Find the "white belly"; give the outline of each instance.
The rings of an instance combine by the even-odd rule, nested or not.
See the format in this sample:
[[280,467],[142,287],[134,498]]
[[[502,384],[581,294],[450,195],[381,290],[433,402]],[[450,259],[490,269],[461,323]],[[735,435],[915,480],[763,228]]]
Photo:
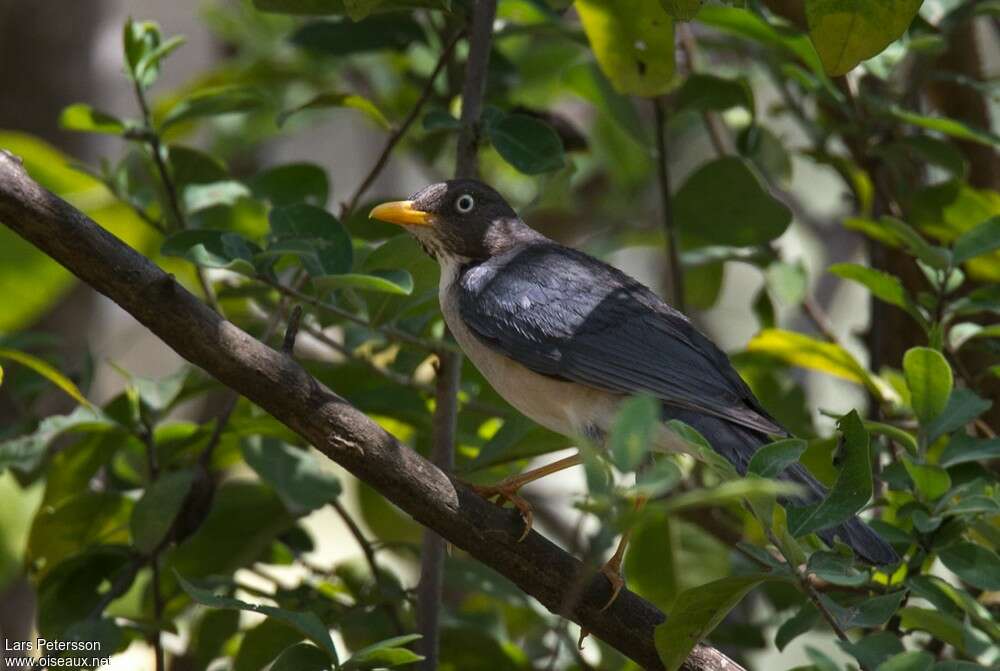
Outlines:
[[620,395],[554,379],[536,373],[491,349],[480,341],[465,325],[458,313],[456,297],[452,291],[459,267],[457,262],[442,261],[439,291],[440,304],[446,323],[463,351],[498,393],[516,409],[537,423],[553,431],[574,438],[586,435],[592,427],[604,432],[609,429],[619,403],[623,399]]

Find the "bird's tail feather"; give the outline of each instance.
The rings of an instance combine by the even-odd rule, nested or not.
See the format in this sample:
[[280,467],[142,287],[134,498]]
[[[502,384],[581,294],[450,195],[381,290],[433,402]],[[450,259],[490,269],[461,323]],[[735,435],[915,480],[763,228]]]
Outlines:
[[[691,411],[665,406],[663,412],[665,419],[678,419],[690,425],[703,435],[715,451],[732,463],[740,475],[745,475],[751,458],[758,449],[769,441],[765,435],[718,418]],[[843,524],[820,531],[818,535],[829,545],[837,538],[852,548],[858,558],[875,565],[889,565],[899,561],[899,557],[893,548],[859,518],[855,516]],[[795,499],[795,504],[804,505],[818,502],[826,496],[827,490],[801,464],[790,465],[778,478],[803,485],[804,493]]]

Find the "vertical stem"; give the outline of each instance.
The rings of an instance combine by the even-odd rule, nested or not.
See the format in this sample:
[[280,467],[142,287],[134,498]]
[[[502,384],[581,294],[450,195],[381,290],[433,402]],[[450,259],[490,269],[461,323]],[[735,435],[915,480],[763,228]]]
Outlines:
[[[479,127],[496,11],[497,0],[477,0],[473,6],[469,30],[469,49],[462,89],[461,131],[458,140],[455,174],[457,178],[472,178],[478,175],[477,154],[479,139]],[[443,568],[446,549],[444,541],[430,530],[424,532],[420,580],[417,590],[417,626],[422,638],[418,647],[425,658],[421,665],[422,671],[436,671],[438,663],[439,626],[443,579]],[[457,397],[462,361],[461,353],[444,351],[439,354],[439,363],[435,387],[436,406],[433,421],[433,436],[432,461],[445,471],[450,471],[453,466],[457,412]]]
[[657,151],[657,165],[659,188],[661,197],[663,225],[668,247],[668,259],[671,289],[671,301],[674,307],[683,312],[685,308],[683,274],[680,258],[678,238],[673,213],[672,198],[670,190],[668,158],[665,133],[666,114],[662,99],[658,97],[652,100],[654,110]]
[[[183,230],[188,227],[181,208],[176,186],[166,164],[163,159],[161,139],[153,126],[151,114],[142,85],[136,80],[134,88],[143,119],[145,131],[142,135],[143,139],[148,145],[158,174],[165,193],[168,206],[177,228]],[[195,267],[197,277],[208,304],[218,313],[222,314],[215,292],[202,267]]]
[[155,657],[155,671],[165,671],[165,659],[159,627],[163,611],[163,603],[160,585],[159,557],[158,553],[154,553],[151,558],[152,586],[151,584],[153,602],[154,622],[155,631],[151,634]]

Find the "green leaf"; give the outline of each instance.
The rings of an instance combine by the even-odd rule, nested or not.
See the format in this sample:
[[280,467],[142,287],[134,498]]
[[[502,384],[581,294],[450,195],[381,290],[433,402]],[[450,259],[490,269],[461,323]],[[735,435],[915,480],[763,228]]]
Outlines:
[[706,637],[743,598],[748,592],[765,580],[774,580],[773,576],[759,574],[729,577],[680,592],[666,621],[656,627],[654,637],[655,646],[666,671],[675,671],[679,669],[695,646]]
[[228,574],[255,561],[265,549],[270,547],[276,537],[293,526],[294,520],[276,492],[263,484],[245,479],[233,479],[225,482],[217,488],[207,517],[194,534],[172,550],[171,563],[173,568],[185,575],[202,577],[211,575]]
[[608,442],[609,451],[614,464],[623,472],[636,470],[645,461],[651,449],[655,432],[659,428],[660,410],[658,401],[650,396],[642,395],[628,399],[622,403],[614,420]]
[[298,257],[311,277],[318,277],[350,272],[353,262],[353,249],[350,237],[338,219],[324,209],[303,203],[273,208],[269,216],[272,234],[275,239],[263,254],[268,257],[290,254]]
[[925,426],[942,413],[947,406],[953,383],[951,367],[940,352],[926,347],[913,347],[904,354],[903,369],[907,385],[910,391],[912,407],[921,424]]
[[65,129],[74,131],[121,135],[125,130],[125,125],[123,121],[114,116],[98,110],[85,103],[75,103],[63,109],[59,119],[59,126]]
[[[302,634],[292,627],[276,619],[265,618],[260,623],[244,632],[239,644],[239,649],[232,663],[232,671],[259,671],[265,668],[289,647],[302,641]],[[326,653],[314,646],[309,645],[322,660],[325,665],[330,666],[330,660]]]
[[752,338],[747,346],[747,351],[762,353],[793,365],[820,371],[863,385],[881,398],[894,395],[892,391],[885,383],[871,375],[847,350],[834,343],[822,342],[804,334],[778,329],[765,329]]
[[326,171],[320,166],[312,163],[290,163],[272,167],[260,172],[246,183],[256,199],[270,201],[273,206],[278,207],[301,203],[322,207],[326,206],[330,189]]
[[833,601],[827,594],[821,594],[820,600],[844,628],[863,627],[876,627],[885,623],[895,614],[906,595],[905,589],[878,596],[860,599],[848,606],[842,606]]
[[210,116],[246,112],[260,107],[263,101],[260,92],[238,85],[227,85],[200,90],[174,104],[159,123],[162,131],[180,122]]
[[960,651],[965,649],[965,641],[963,623],[948,614],[939,611],[913,606],[907,606],[897,610],[900,618],[900,627],[905,631],[919,630],[928,632],[934,637],[952,645]]
[[147,554],[153,551],[167,535],[181,509],[194,481],[195,475],[194,470],[185,469],[163,474],[151,484],[134,506],[130,520],[130,527],[134,545],[142,553]]
[[735,107],[743,107],[752,117],[755,113],[753,90],[745,79],[728,79],[712,75],[692,73],[684,82],[676,94],[674,105],[677,111],[688,110],[699,112],[712,110],[722,112]]
[[189,185],[183,189],[182,199],[185,211],[191,214],[216,206],[233,206],[240,198],[248,198],[252,195],[250,191],[243,183],[233,180],[225,180],[216,182]]
[[973,421],[992,406],[992,401],[980,397],[974,392],[966,387],[953,390],[943,411],[925,427],[928,444],[932,443],[940,436],[958,429]]
[[407,645],[421,638],[420,634],[410,634],[395,637],[376,642],[357,651],[343,664],[342,669],[349,671],[368,669],[394,668],[414,663],[422,660],[425,658],[402,646]]
[[867,584],[870,577],[867,571],[860,571],[855,567],[853,558],[833,552],[825,551],[817,551],[810,556],[807,567],[807,571],[828,582],[835,585],[858,587]]
[[575,6],[589,42],[601,69],[620,94],[650,97],[662,94],[669,90],[675,70],[674,22],[657,0],[576,0]]
[[421,43],[426,40],[424,32],[418,23],[409,16],[369,17],[359,24],[344,20],[318,20],[307,23],[296,31],[291,38],[292,42],[299,47],[325,55],[338,56],[382,50],[403,51],[415,43]]
[[32,370],[52,383],[80,404],[87,407],[91,407],[90,403],[72,381],[44,360],[24,352],[7,348],[0,348],[0,359],[6,359],[15,362]]
[[[87,407],[79,407],[67,415],[52,415],[42,420],[34,432],[0,442],[0,472],[8,468],[15,468],[25,473],[32,472],[41,461],[51,441],[65,432],[84,432],[107,433],[119,427],[98,410]],[[50,483],[58,480],[65,471],[48,475]]]
[[703,4],[704,0],[659,0],[663,8],[672,18],[681,21],[689,21],[694,19]]
[[184,44],[187,40],[182,36],[175,36],[159,44],[154,48],[146,51],[135,67],[136,72],[140,78],[146,78],[155,77],[158,73],[162,61],[174,51]]
[[914,463],[911,459],[904,457],[903,464],[908,474],[915,485],[917,490],[927,501],[935,501],[947,492],[951,487],[951,479],[947,471],[938,466]]
[[808,446],[804,440],[793,438],[780,440],[760,448],[755,452],[748,465],[748,472],[753,473],[765,478],[774,478],[781,474],[786,468],[796,462]]
[[847,73],[859,63],[880,53],[906,31],[920,7],[922,0],[805,0],[805,11],[810,37],[828,74],[838,76]]
[[991,591],[1000,590],[1000,557],[989,549],[973,543],[963,541],[951,545],[940,551],[939,556],[943,564],[964,581],[980,589]]
[[982,460],[986,461],[1000,458],[1000,438],[986,439],[977,439],[962,433],[959,433],[952,437],[948,444],[939,457],[938,464],[945,468],[964,463]]
[[905,309],[909,309],[910,300],[900,280],[896,277],[883,272],[860,265],[851,263],[840,263],[830,266],[829,271],[841,277],[855,281],[867,287],[873,295],[885,302]]
[[838,641],[838,645],[846,652],[854,657],[866,668],[875,669],[886,659],[904,651],[903,644],[895,634],[883,631],[871,634],[855,642]]
[[[624,574],[628,575],[629,589],[655,604],[668,604],[672,602],[679,588],[675,565],[674,542],[675,530],[671,528],[670,517],[661,511],[653,509],[643,514],[631,532],[629,544],[631,551],[626,553]],[[672,463],[664,458],[663,463]]]
[[193,148],[172,143],[168,148],[168,158],[169,168],[177,187],[181,191],[190,184],[202,184],[225,181],[229,178],[229,173],[225,165],[215,157]]
[[36,576],[40,580],[65,560],[100,545],[126,545],[129,541],[128,523],[132,510],[132,501],[118,493],[84,491],[54,507],[42,508],[35,516],[28,539],[26,554],[26,561],[36,569]]
[[543,121],[534,117],[522,114],[507,114],[501,113],[487,123],[486,130],[491,143],[501,157],[522,173],[532,175],[559,170],[565,163],[562,141],[554,129]]
[[972,258],[992,252],[1000,248],[1000,216],[993,217],[962,233],[955,242],[953,248],[954,263],[959,264]]
[[789,534],[798,537],[843,523],[855,515],[871,499],[873,488],[868,434],[856,410],[851,412],[840,420],[838,427],[843,435],[843,465],[833,486],[825,499],[817,504],[787,510]]
[[312,511],[337,498],[343,490],[338,477],[319,459],[309,450],[295,447],[274,439],[263,438],[245,442],[241,450],[247,463],[266,482],[272,486],[292,513],[298,515]]
[[383,0],[342,0],[349,17],[354,21],[360,21],[367,17]]
[[320,94],[303,104],[283,112],[277,118],[278,125],[283,126],[290,117],[303,111],[310,110],[332,108],[347,108],[356,110],[361,112],[381,128],[387,130],[391,129],[391,124],[378,108],[369,100],[360,95],[338,92],[326,92]]
[[793,264],[777,261],[768,265],[764,273],[766,286],[771,294],[784,306],[797,306],[803,301],[808,287],[808,278],[801,262]]
[[308,643],[298,643],[287,648],[279,655],[271,666],[269,671],[330,671],[330,659],[320,648]]
[[247,603],[234,598],[219,596],[207,590],[194,586],[177,573],[177,578],[182,588],[192,599],[201,604],[212,608],[227,609],[235,609],[258,613],[277,620],[293,627],[323,650],[336,666],[338,662],[337,652],[328,630],[321,620],[313,612],[296,612],[270,606]]
[[918,113],[903,109],[897,106],[893,106],[888,111],[899,120],[918,127],[941,133],[959,140],[963,140],[994,147],[1000,146],[1000,136],[985,130],[979,129],[957,120],[945,117],[923,115]]
[[124,24],[123,37],[126,71],[130,78],[143,88],[147,88],[157,79],[159,72],[158,67],[141,67],[140,64],[146,63],[150,54],[154,53],[161,44],[161,33],[157,23],[150,21],[144,21],[138,22],[128,18]]
[[810,631],[820,621],[820,613],[811,602],[806,602],[792,617],[782,623],[775,634],[775,645],[779,651],[783,651],[789,643],[799,636]]
[[181,257],[199,266],[213,268],[224,268],[249,276],[256,275],[254,257],[260,250],[255,244],[236,233],[219,230],[209,230],[186,230],[172,235],[165,240],[160,250],[162,255]]
[[727,157],[708,162],[688,178],[674,197],[675,216],[679,227],[694,238],[705,243],[735,246],[751,246],[767,243],[783,234],[791,221],[791,211],[767,192],[758,177],[743,158]]
[[927,652],[919,650],[901,652],[880,664],[877,671],[929,671],[935,662],[934,656]]
[[667,511],[677,511],[691,508],[719,506],[761,497],[772,499],[779,497],[790,497],[802,494],[801,486],[790,482],[759,478],[746,478],[727,481],[713,487],[698,489],[671,496],[660,506]]
[[402,270],[384,270],[367,273],[352,273],[324,276],[314,278],[314,286],[320,291],[329,291],[341,288],[354,288],[383,293],[399,295],[410,295],[413,291],[413,279],[409,272]]

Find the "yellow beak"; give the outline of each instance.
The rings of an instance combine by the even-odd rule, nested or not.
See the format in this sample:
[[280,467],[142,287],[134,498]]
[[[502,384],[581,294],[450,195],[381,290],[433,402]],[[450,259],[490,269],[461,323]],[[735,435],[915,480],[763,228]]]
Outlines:
[[375,207],[368,217],[399,225],[432,225],[432,214],[413,208],[412,201],[396,201],[382,204]]

